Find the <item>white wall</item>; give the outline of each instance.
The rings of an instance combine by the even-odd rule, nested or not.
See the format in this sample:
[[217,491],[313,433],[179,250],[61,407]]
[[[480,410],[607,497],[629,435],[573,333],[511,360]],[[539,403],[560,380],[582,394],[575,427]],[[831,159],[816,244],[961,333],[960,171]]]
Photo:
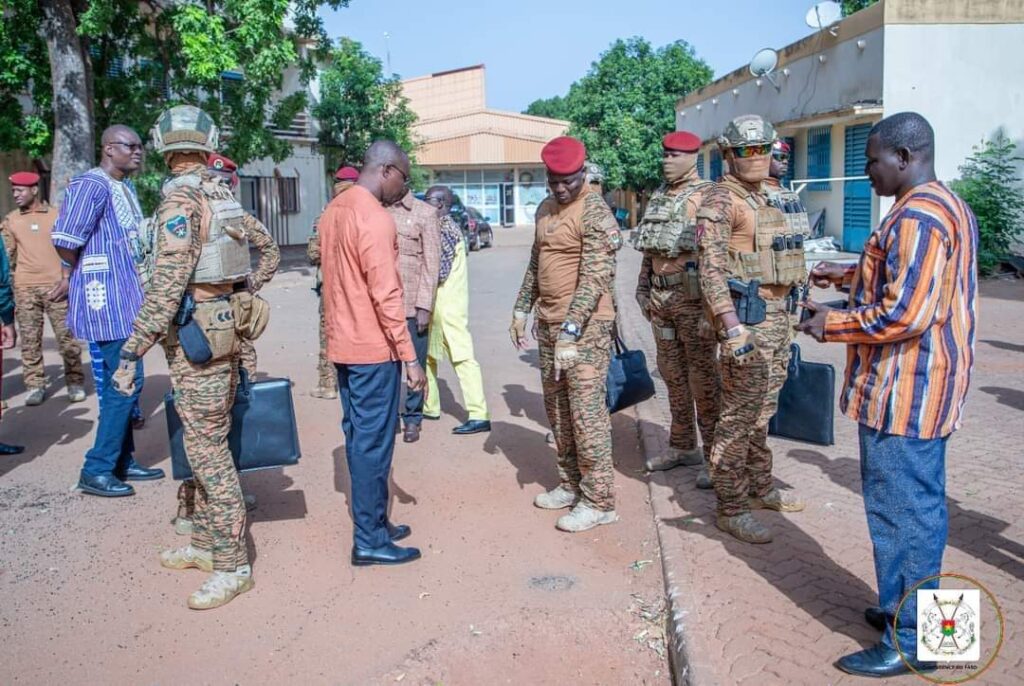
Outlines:
[[1019,152],[1024,151],[1024,24],[981,24],[911,25],[888,25],[885,37],[884,103],[886,115],[908,110],[917,111],[927,118],[936,131],[936,171],[940,179],[949,180],[959,176],[958,167],[984,137],[989,137],[1000,127],[1004,127],[1008,136],[1020,145]]
[[[858,103],[879,101],[883,94],[883,29],[879,28],[838,44],[820,53],[815,53],[785,65],[789,72],[788,77],[781,69],[772,75],[780,87],[779,91],[765,78],[758,87],[753,77],[731,90],[686,107],[677,112],[676,129],[694,132],[704,140],[715,138],[732,118],[745,114],[758,114],[773,122],[791,121],[819,113],[829,112]],[[825,63],[818,62],[818,54],[825,55]],[[865,41],[863,50],[857,46],[857,41]]]

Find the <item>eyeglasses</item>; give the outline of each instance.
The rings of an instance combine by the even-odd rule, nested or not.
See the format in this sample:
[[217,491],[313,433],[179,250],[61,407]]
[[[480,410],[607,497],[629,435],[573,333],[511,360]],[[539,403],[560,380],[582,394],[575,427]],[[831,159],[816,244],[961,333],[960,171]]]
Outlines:
[[425,202],[432,205],[432,206],[439,207],[443,206],[445,201],[443,197],[439,196],[426,196],[424,199]]
[[742,159],[758,156],[766,155],[770,153],[772,148],[772,144],[763,144],[759,145],[754,145],[738,147],[733,147],[732,151],[735,157]]
[[780,162],[788,162],[790,158],[790,154],[783,152],[773,152],[772,155],[773,159]]
[[389,164],[385,167],[393,169],[401,175],[403,179],[403,185],[408,186],[410,180],[410,176],[401,169],[394,165]]
[[128,143],[120,141],[111,141],[110,144],[114,144],[122,146],[129,150],[130,152],[141,151],[144,146],[140,143]]

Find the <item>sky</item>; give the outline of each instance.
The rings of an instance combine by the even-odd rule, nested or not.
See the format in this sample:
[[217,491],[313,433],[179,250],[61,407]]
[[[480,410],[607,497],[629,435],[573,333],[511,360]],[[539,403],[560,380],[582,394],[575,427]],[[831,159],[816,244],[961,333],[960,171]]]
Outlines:
[[572,83],[587,73],[591,64],[615,39],[641,35],[657,47],[683,38],[713,68],[716,78],[748,63],[757,50],[766,47],[781,48],[813,32],[804,19],[815,0],[636,0],[559,3],[548,0],[451,0],[434,4],[409,0],[351,0],[349,8],[323,13],[328,34],[335,39],[344,35],[361,42],[366,50],[381,59],[387,72],[387,55],[390,51],[390,71],[407,78],[483,63],[487,69],[488,107],[521,112],[535,99],[565,94]]

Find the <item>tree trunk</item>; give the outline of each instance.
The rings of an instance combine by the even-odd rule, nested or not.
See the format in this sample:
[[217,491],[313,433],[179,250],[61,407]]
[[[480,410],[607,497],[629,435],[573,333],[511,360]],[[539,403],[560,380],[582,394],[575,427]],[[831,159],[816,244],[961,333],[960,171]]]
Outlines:
[[44,17],[42,31],[48,46],[53,91],[54,131],[50,202],[59,203],[70,178],[94,166],[95,134],[90,105],[89,76],[87,62],[88,58],[76,30],[76,20],[70,0],[38,0]]

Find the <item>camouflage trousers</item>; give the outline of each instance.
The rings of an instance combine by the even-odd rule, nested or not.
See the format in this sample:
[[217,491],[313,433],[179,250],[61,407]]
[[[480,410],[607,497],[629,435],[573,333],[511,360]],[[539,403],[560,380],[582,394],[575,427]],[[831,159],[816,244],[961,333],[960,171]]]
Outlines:
[[754,334],[758,350],[755,359],[744,365],[738,365],[726,356],[721,359],[722,394],[719,419],[715,431],[715,439],[710,458],[711,473],[718,502],[718,514],[726,516],[734,516],[749,511],[748,497],[763,497],[773,488],[772,471],[772,453],[767,444],[768,425],[777,408],[779,393],[787,376],[792,330],[789,314],[782,312],[771,312],[762,324],[746,326]]
[[705,460],[709,460],[719,409],[721,383],[717,360],[717,342],[713,337],[703,337],[700,333],[700,323],[705,317],[701,301],[685,299],[681,288],[660,289],[656,287],[651,289],[651,323],[656,344],[658,369],[667,386],[672,420],[669,446],[682,450],[693,450],[697,445],[697,424],[700,428]]
[[[214,569],[220,571],[232,571],[241,565],[248,564],[248,555],[244,540],[246,513],[238,475],[227,443],[239,366],[237,355],[217,360],[202,366],[194,365],[186,359],[179,346],[170,344],[166,350],[176,409],[182,421],[185,451],[194,475],[194,510],[192,514],[192,546],[212,552]],[[183,485],[179,490],[179,499],[188,497],[184,492],[188,487]]]
[[52,302],[46,297],[51,287],[43,286],[15,286],[14,293],[16,308],[16,316],[19,332],[24,383],[28,390],[46,387],[46,381],[43,360],[44,315],[49,318],[63,362],[64,377],[67,385],[84,385],[84,379],[81,355],[81,345],[73,338],[67,325],[68,301]]
[[246,371],[248,377],[251,382],[256,382],[257,366],[257,355],[253,341],[239,338],[239,366]]
[[578,343],[578,362],[571,370],[563,371],[560,380],[554,380],[554,347],[562,324],[541,322],[538,327],[538,336],[544,403],[555,441],[560,486],[582,496],[583,500],[597,509],[607,511],[614,509],[614,478],[610,418],[606,403],[606,384],[612,344],[612,322],[591,320],[584,329]]
[[325,328],[324,309],[323,298],[320,296],[319,307],[319,342],[318,365],[318,387],[324,389],[337,390],[337,372],[334,366],[327,357],[327,344]]

